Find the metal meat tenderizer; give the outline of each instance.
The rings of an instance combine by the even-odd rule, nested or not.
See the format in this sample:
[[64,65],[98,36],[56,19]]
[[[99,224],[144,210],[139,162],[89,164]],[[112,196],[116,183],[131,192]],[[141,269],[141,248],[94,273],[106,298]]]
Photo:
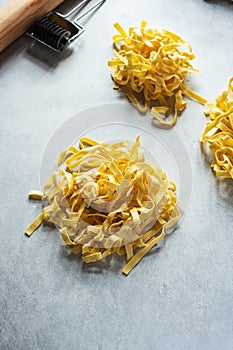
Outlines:
[[51,12],[42,17],[31,26],[26,33],[28,35],[37,41],[58,52],[62,51],[71,43],[85,31],[85,28],[77,22],[84,16],[98,6],[100,6],[105,0],[99,1],[75,18],[76,19],[71,20],[72,15],[79,11],[83,6],[87,4],[91,0],[84,0],[75,7],[69,12],[65,15],[55,12]]

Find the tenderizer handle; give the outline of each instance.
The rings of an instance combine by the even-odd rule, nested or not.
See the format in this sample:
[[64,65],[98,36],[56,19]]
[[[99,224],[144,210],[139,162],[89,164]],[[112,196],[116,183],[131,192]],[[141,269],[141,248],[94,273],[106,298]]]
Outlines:
[[65,0],[12,0],[0,9],[0,52],[1,52],[20,36],[39,18],[52,10],[63,2]]

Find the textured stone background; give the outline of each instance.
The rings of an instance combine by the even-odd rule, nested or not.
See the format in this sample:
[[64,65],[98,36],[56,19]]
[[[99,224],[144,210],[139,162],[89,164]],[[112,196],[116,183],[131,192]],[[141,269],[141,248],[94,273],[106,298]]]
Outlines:
[[[56,231],[44,226],[28,240],[23,233],[30,222],[40,211],[40,205],[28,202],[27,195],[30,189],[39,187],[39,168],[44,149],[57,126],[79,111],[95,105],[121,101],[118,93],[112,89],[112,84],[106,62],[112,55],[111,38],[114,32],[113,23],[118,21],[125,27],[139,24],[142,19],[147,20],[149,25],[167,28],[179,34],[191,43],[196,57],[193,64],[202,73],[189,77],[189,86],[211,101],[226,87],[229,77],[233,75],[232,25],[233,5],[228,1],[176,0],[108,0],[93,16],[82,22],[86,27],[86,31],[73,46],[72,55],[65,54],[58,60],[56,56],[32,44],[30,38],[23,36],[0,55],[0,144],[1,150],[0,167],[1,171],[0,284],[0,346],[1,350],[74,349],[87,350],[126,349],[231,350],[233,342],[233,194],[232,181],[219,181],[214,177],[200,152],[199,136],[206,122],[202,106],[193,101],[188,101],[188,107],[177,122],[176,130],[185,143],[190,156],[193,172],[193,187],[192,198],[187,214],[179,227],[166,241],[164,246],[157,252],[149,254],[127,278],[120,271],[125,262],[120,258],[109,259],[93,268],[85,266],[80,259],[70,255]],[[0,0],[0,5],[4,5],[7,1]]]

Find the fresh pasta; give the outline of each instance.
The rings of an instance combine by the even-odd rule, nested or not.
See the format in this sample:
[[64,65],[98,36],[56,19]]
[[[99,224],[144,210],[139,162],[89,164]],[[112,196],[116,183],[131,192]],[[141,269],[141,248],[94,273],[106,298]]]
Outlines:
[[206,116],[210,117],[210,122],[208,122],[205,129],[201,134],[201,143],[205,144],[209,144],[209,148],[213,155],[213,160],[211,166],[213,170],[217,177],[226,178],[233,178],[233,76],[229,81],[227,89],[223,91],[221,95],[216,99],[215,103],[207,104],[207,108],[205,112]]
[[26,230],[26,234],[30,236],[39,226],[44,221],[52,223],[58,227],[61,235],[66,244],[70,246],[74,254],[81,254],[85,263],[95,262],[104,258],[113,253],[126,256],[127,262],[122,272],[127,275],[143,256],[164,238],[167,230],[175,225],[180,216],[180,211],[177,205],[176,190],[175,184],[167,178],[166,173],[158,166],[146,161],[143,153],[140,148],[140,137],[138,136],[135,142],[123,141],[112,143],[100,143],[88,138],[81,138],[79,142],[79,148],[72,146],[61,153],[57,161],[58,168],[52,175],[44,187],[44,193],[40,194],[36,191],[31,191],[29,195],[31,199],[43,200],[44,204],[42,212]]
[[[190,63],[195,57],[192,51],[191,45],[179,36],[165,29],[153,28],[147,28],[147,22],[142,21],[140,27],[133,27],[129,28],[128,33],[116,22],[114,26],[118,32],[113,36],[114,50],[115,57],[110,59],[107,64],[110,66],[115,89],[123,88],[132,104],[141,112],[144,113],[150,108],[154,118],[161,123],[165,125],[173,125],[176,123],[178,114],[186,108],[187,103],[184,99],[185,95],[203,104],[207,103],[205,99],[189,89],[184,85],[184,80],[187,75],[192,72],[197,73]],[[139,94],[143,95],[143,105],[139,101]],[[169,113],[173,113],[173,119],[168,121]]]

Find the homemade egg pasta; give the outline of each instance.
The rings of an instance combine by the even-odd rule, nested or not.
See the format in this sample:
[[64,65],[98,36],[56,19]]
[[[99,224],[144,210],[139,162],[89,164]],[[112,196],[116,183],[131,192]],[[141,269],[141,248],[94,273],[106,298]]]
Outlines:
[[144,159],[144,155],[140,148],[140,140],[139,135],[133,144],[128,141],[117,142],[112,144],[108,143],[102,143],[86,138],[81,138],[79,142],[79,148],[72,146],[60,154],[58,161],[58,169],[52,175],[44,187],[44,193],[40,194],[36,191],[31,191],[29,195],[31,199],[43,200],[44,205],[42,212],[26,230],[26,234],[30,236],[39,226],[44,221],[52,223],[58,227],[61,235],[66,244],[70,246],[75,254],[81,254],[85,263],[95,262],[104,258],[111,254],[126,255],[127,263],[123,269],[123,273],[127,275],[138,262],[160,241],[165,237],[166,230],[175,225],[180,216],[180,211],[177,206],[176,187],[174,183],[168,179],[166,173],[158,165],[153,165]]
[[207,104],[207,108],[205,114],[212,120],[208,122],[204,131],[201,135],[201,143],[209,143],[209,148],[213,155],[213,160],[211,165],[217,177],[228,178],[233,178],[233,76],[229,81],[227,89],[216,99],[215,103]]
[[[142,21],[140,27],[133,27],[129,28],[128,33],[117,23],[113,26],[117,29],[118,33],[113,36],[114,50],[115,57],[107,61],[110,67],[115,89],[124,88],[128,98],[131,102],[140,112],[144,113],[151,108],[152,114],[156,120],[165,125],[174,125],[177,120],[178,113],[184,110],[187,104],[183,97],[187,96],[203,104],[208,101],[189,89],[184,84],[184,80],[187,75],[192,72],[197,73],[198,71],[191,66],[190,61],[195,58],[190,44],[176,34],[165,29],[153,28],[147,28],[147,22]],[[174,114],[172,120],[166,120],[170,113]],[[138,101],[143,98],[143,105]]]

